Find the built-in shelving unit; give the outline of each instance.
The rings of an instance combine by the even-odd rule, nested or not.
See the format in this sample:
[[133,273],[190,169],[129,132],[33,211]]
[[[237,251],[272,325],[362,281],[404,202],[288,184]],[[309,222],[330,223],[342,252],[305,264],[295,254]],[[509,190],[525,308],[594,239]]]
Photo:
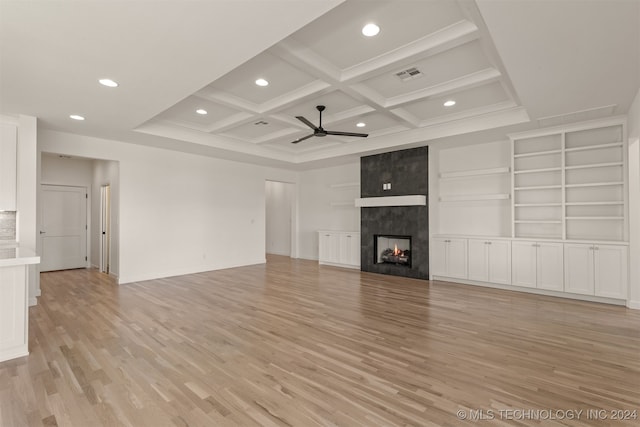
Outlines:
[[624,146],[624,121],[620,118],[525,133],[511,136],[513,155],[512,163],[513,199],[512,206],[513,228],[512,236],[516,238],[541,238],[571,240],[623,241],[627,231],[626,204],[626,160]]

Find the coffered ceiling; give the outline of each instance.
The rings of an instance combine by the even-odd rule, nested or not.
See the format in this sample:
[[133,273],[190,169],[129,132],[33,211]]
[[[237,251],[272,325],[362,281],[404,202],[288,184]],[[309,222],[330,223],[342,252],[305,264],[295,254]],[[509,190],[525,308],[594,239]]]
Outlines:
[[[466,1],[434,0],[430,1],[346,1],[288,37],[162,112],[136,130],[160,136],[182,136],[194,142],[215,144],[223,142],[234,149],[257,153],[267,157],[296,162],[360,150],[365,151],[378,144],[393,145],[394,139],[402,144],[429,139],[434,130],[446,123],[457,122],[460,132],[484,127],[483,123],[471,120],[491,114],[492,120],[504,125],[521,122],[527,119],[480,15],[474,3]],[[297,144],[292,142],[311,133],[311,129],[295,117],[303,116],[318,126],[317,105],[324,105],[323,127],[330,130],[369,133],[368,139],[340,136],[307,139]],[[369,37],[362,34],[362,27],[373,22],[381,29],[378,35]],[[254,82],[261,78],[268,82],[268,86],[259,86]],[[414,130],[409,140],[397,136]],[[455,106],[444,106],[445,101],[455,101]],[[197,110],[205,110],[207,115],[197,114]]]
[[[640,0],[547,1],[459,0],[325,0],[171,1],[161,2],[88,0],[37,2],[0,0],[0,113],[36,115],[41,129],[50,129],[199,154],[285,167],[302,168],[354,159],[361,155],[416,146],[443,139],[496,134],[495,129],[515,130],[602,115],[626,113],[640,83]],[[318,124],[317,104],[326,106],[322,124],[327,130],[369,133],[369,138],[333,136],[309,138],[295,145],[291,142],[313,132],[296,115]],[[381,28],[377,36],[367,37],[360,30],[370,22]],[[111,90],[98,85],[98,78],[112,78],[121,85]],[[82,123],[69,120],[70,113],[87,117]],[[268,81],[267,87],[254,84],[260,78]]]

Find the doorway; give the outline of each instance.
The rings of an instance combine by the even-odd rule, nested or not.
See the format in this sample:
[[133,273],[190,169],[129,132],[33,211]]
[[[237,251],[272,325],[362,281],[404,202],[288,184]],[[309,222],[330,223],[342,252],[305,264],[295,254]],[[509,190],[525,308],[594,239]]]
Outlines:
[[109,274],[110,272],[110,256],[111,234],[110,225],[111,221],[110,217],[111,203],[110,185],[103,185],[101,188],[100,211],[100,222],[101,226],[100,243],[100,261],[99,268],[101,272]]
[[41,261],[40,268],[41,272],[87,267],[87,205],[88,195],[86,187],[50,185],[41,184],[41,226],[40,233]]
[[265,253],[270,254],[281,255],[290,257],[295,254],[295,239],[294,206],[295,184],[275,181],[266,181],[265,186],[265,210],[266,214],[265,223],[266,227],[265,246]]

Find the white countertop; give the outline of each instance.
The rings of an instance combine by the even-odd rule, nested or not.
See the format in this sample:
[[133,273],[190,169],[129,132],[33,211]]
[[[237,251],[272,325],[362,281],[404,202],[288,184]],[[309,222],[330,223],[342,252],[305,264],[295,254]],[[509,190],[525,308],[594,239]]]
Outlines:
[[5,246],[0,245],[0,268],[4,267],[35,264],[40,264],[40,257],[32,250],[26,248]]

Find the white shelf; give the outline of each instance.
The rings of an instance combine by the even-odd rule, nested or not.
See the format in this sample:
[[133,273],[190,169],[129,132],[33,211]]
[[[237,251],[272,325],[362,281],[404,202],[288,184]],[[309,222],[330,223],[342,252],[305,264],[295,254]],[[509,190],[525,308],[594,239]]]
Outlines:
[[491,194],[469,195],[458,195],[442,196],[438,199],[443,202],[450,201],[472,201],[495,200],[505,200],[510,198],[510,196],[507,192],[502,194]]
[[609,148],[620,147],[624,144],[621,142],[617,142],[615,143],[600,144],[596,145],[586,146],[570,148],[565,149],[565,152],[571,152],[589,150],[599,149],[604,148]]
[[377,197],[361,198],[355,199],[355,207],[373,207],[396,206],[426,206],[427,203],[425,195],[407,195],[405,196],[393,196]]
[[562,224],[562,220],[515,220],[514,222],[517,224]]
[[604,163],[590,164],[584,165],[570,166],[566,166],[565,169],[568,170],[582,169],[593,168],[607,167],[618,166],[623,166],[623,162],[613,162],[609,163]]
[[339,202],[330,202],[330,206],[335,207],[340,207],[344,206],[355,207],[355,205],[354,201],[341,201]]
[[515,207],[558,207],[562,206],[562,203],[527,203],[523,204],[514,204]]
[[562,152],[563,151],[559,149],[557,150],[552,150],[536,152],[519,154],[514,155],[514,158],[520,158],[527,157],[540,156],[553,154],[557,154]]
[[624,220],[624,216],[603,216],[597,217],[599,216],[590,216],[584,217],[566,217],[567,220]]
[[357,182],[350,182],[348,183],[342,183],[332,184],[328,187],[333,188],[342,188],[355,187],[359,187],[361,183]]
[[530,169],[515,171],[514,170],[514,174],[518,174],[537,173],[546,172],[561,171],[561,167],[553,167],[551,168]]
[[567,206],[590,206],[609,205],[624,205],[624,201],[614,201],[610,202],[606,201],[601,201],[599,202],[568,202],[564,204]]
[[548,185],[544,186],[535,186],[519,187],[515,187],[514,190],[534,190],[553,189],[560,189],[563,187],[560,185]]
[[477,176],[488,175],[501,174],[510,172],[510,167],[499,167],[501,168],[481,169],[464,171],[450,172],[444,172],[440,173],[440,179],[456,178]]
[[568,184],[564,186],[567,188],[576,188],[591,187],[612,186],[617,186],[625,184],[623,183],[625,182],[618,181],[616,182],[592,183],[578,184]]

